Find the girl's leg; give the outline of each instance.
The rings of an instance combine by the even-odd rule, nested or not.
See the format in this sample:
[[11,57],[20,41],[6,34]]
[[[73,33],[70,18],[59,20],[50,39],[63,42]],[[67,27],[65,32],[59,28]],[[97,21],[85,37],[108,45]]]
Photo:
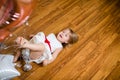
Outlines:
[[37,59],[41,57],[39,56],[42,56],[45,50],[45,48],[44,44],[39,44],[39,48],[38,46],[39,50],[31,50],[30,57],[32,59]]
[[21,55],[20,50],[17,50],[17,51],[14,57],[13,62],[16,62]]

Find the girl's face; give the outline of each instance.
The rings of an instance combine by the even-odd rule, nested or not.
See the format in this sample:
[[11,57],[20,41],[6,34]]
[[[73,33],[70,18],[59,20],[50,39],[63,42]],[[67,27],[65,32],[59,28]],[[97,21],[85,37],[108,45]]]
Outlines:
[[58,33],[57,38],[61,43],[68,43],[68,41],[70,38],[70,36],[71,34],[69,29],[66,29],[62,30],[62,31]]

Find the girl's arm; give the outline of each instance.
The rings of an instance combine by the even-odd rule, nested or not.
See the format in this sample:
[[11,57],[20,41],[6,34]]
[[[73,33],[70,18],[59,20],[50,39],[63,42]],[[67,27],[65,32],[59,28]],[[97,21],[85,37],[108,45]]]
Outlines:
[[27,48],[33,51],[43,51],[45,48],[44,44],[41,43],[37,44],[33,43],[35,44],[31,43],[25,43],[25,44],[20,47],[23,48]]
[[47,59],[43,61],[43,66],[45,66],[51,63],[56,59],[58,55],[61,51],[63,48],[59,48],[55,50],[53,54],[51,55],[54,57],[50,60]]
[[31,43],[26,39],[22,37],[18,37],[16,40],[16,42],[20,47],[21,48],[27,48],[33,51],[43,51],[44,49],[44,45],[42,43],[36,44]]

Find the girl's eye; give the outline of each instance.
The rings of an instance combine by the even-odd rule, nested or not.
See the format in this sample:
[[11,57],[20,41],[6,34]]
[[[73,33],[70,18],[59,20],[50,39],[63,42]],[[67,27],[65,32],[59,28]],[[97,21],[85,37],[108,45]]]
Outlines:
[[66,35],[65,35],[66,37],[68,36]]

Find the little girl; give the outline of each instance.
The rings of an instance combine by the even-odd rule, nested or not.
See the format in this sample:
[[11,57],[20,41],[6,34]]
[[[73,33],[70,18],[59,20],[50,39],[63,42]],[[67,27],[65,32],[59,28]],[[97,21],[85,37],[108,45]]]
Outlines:
[[29,41],[22,37],[19,37],[15,40],[18,45],[20,46],[21,50],[17,51],[17,53],[14,58],[14,62],[16,62],[18,59],[21,53],[23,56],[26,55],[29,57],[29,61],[32,62],[36,62],[37,64],[42,63],[43,63],[43,66],[45,66],[49,64],[54,61],[60,52],[63,48],[63,44],[72,44],[78,41],[78,37],[76,33],[75,33],[69,28],[67,28],[63,30],[57,34],[57,37],[56,35],[52,33],[47,36],[44,36],[46,35],[42,32],[40,32],[33,36],[31,40]]

